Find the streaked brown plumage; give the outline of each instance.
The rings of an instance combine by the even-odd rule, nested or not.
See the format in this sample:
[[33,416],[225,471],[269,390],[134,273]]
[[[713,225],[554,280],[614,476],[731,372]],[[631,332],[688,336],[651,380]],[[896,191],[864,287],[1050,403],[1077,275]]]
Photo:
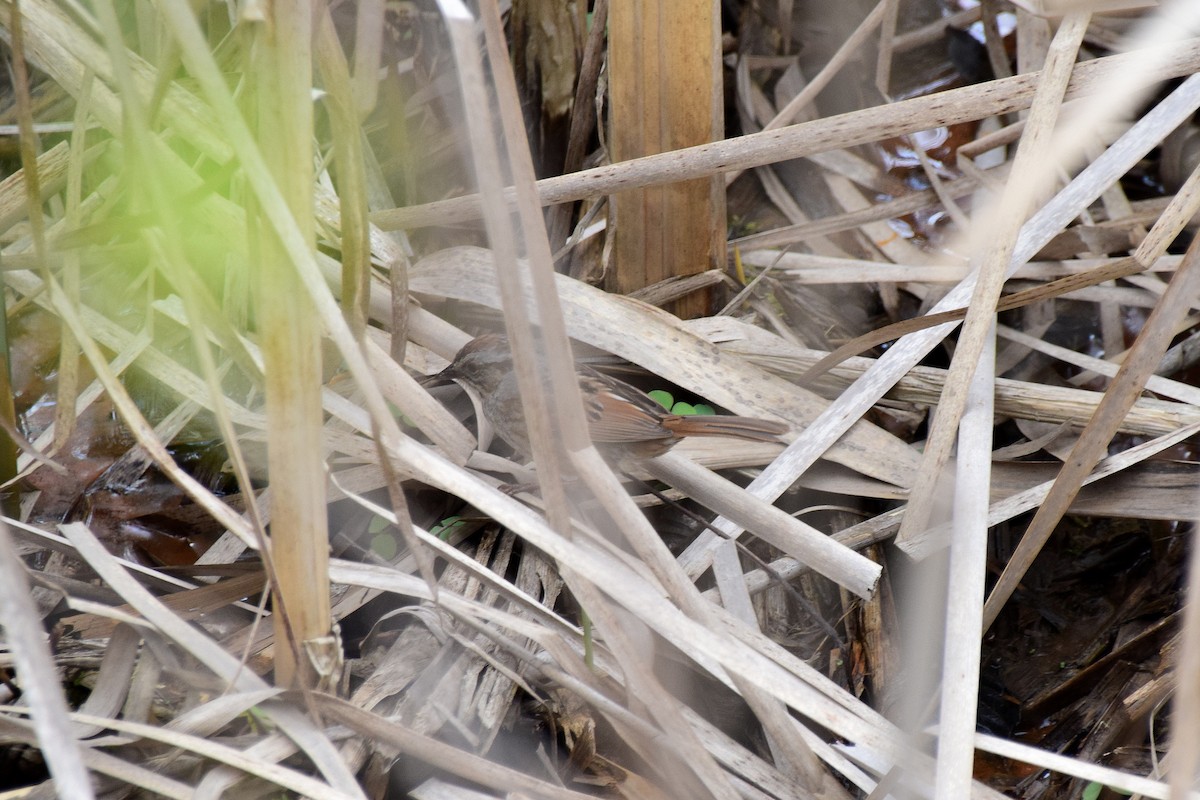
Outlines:
[[[683,438],[690,436],[725,436],[756,441],[773,441],[788,428],[777,422],[747,417],[720,415],[683,416],[668,412],[652,398],[630,384],[581,366],[577,372],[591,439],[606,456],[618,460],[651,458],[663,454]],[[499,436],[522,454],[530,454],[525,420],[507,338],[497,334],[485,334],[470,341],[461,349],[447,368],[426,381],[457,380],[473,388],[481,398],[483,412]]]

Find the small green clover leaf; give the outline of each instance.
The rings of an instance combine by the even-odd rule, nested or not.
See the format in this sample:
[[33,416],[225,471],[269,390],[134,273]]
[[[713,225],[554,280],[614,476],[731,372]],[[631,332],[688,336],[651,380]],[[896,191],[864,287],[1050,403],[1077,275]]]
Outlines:
[[653,390],[647,394],[661,405],[662,405],[664,409],[671,410],[674,403],[674,399],[670,392],[663,390]]

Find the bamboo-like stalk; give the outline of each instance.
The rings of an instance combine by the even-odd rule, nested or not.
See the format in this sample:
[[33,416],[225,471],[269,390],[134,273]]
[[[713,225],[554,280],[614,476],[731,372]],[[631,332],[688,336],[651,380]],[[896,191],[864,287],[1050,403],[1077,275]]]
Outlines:
[[962,452],[983,453],[982,459],[961,458],[958,463],[953,515],[956,523],[950,548],[949,575],[946,584],[947,608],[944,640],[956,642],[956,646],[944,648],[941,674],[942,680],[940,730],[937,748],[938,761],[934,798],[949,800],[970,793],[974,752],[971,735],[975,728],[981,653],[981,615],[986,577],[988,496],[991,479],[990,456],[994,420],[995,325],[985,333],[979,353],[978,370],[972,378],[958,429]]
[[[331,625],[327,570],[328,544],[322,435],[320,333],[311,300],[297,280],[289,257],[268,225],[258,226],[259,270],[256,299],[265,377],[269,472],[272,495],[271,552],[277,578],[274,619],[277,643],[289,643],[276,648],[276,680],[278,684],[312,686],[332,676],[319,674],[312,655],[324,661],[333,654],[310,652],[309,647],[327,651],[338,646],[327,638]],[[262,153],[303,237],[313,247],[312,64],[312,7],[308,2],[293,5],[270,3],[263,23],[257,27],[252,70],[256,82],[258,127]]]
[[[718,140],[723,136],[723,108],[720,75],[720,9],[712,0],[614,0],[609,19],[610,148],[613,160],[622,161]],[[608,283],[622,295],[673,276],[691,275],[724,262],[725,206],[722,176],[708,176],[700,179],[614,194],[610,202],[610,225],[614,236],[613,267]],[[710,292],[701,291],[674,304],[682,318],[706,314]]]
[[[56,402],[57,406],[54,427],[54,444],[56,450],[63,446],[74,427],[80,368],[80,348],[63,323],[59,361],[59,377]],[[73,227],[78,227],[87,122],[90,116],[90,99],[92,79],[85,76],[74,119],[75,129],[72,134],[66,196],[66,218]],[[66,254],[62,278],[64,290],[73,303],[80,301],[80,261],[78,253]]]

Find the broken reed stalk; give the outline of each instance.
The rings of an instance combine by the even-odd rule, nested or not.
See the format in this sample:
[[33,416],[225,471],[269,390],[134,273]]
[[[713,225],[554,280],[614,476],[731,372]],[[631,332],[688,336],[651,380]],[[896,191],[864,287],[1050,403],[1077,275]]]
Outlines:
[[[615,0],[609,20],[609,88],[610,102],[609,147],[616,162],[721,140],[723,136],[723,99],[722,95],[719,8],[709,1]],[[617,193],[610,198],[610,228],[614,241],[613,266],[606,283],[612,290],[624,295],[671,277],[680,277],[724,265],[725,200],[723,176],[715,175],[687,181]],[[705,315],[712,300],[709,291],[700,291],[673,304],[672,311],[685,318]]]

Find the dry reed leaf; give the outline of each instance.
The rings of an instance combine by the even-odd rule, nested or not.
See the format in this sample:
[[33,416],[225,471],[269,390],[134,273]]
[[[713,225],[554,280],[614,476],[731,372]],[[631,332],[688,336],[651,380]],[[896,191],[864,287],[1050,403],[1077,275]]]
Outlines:
[[[841,690],[760,634],[746,630],[731,620],[715,630],[696,625],[680,615],[677,609],[665,601],[640,578],[621,577],[623,570],[610,557],[595,550],[579,550],[573,557],[566,555],[579,547],[560,540],[547,543],[545,549],[570,563],[586,564],[589,576],[605,585],[612,596],[699,663],[705,665],[717,675],[725,674],[716,665],[738,669],[739,673],[806,716],[815,715],[854,741],[869,741],[881,745],[886,739],[899,746],[885,722],[848,697],[830,704],[825,696],[839,697]],[[410,576],[393,573],[389,577],[375,569],[373,581],[381,588],[394,586],[393,591],[412,593],[418,585]],[[807,683],[820,687],[820,691],[800,688]],[[350,577],[335,571],[333,577],[338,581]],[[866,714],[870,721],[857,721],[857,714]],[[355,569],[365,576],[367,568],[359,566]],[[855,709],[853,718],[845,715],[849,709]],[[775,664],[788,666],[781,672]],[[770,657],[762,661],[759,652]]]
[[520,791],[532,793],[539,797],[558,798],[565,800],[582,800],[590,796],[541,781],[468,752],[415,733],[396,720],[386,719],[357,708],[345,702],[329,696],[321,696],[318,707],[322,713],[370,739],[381,742],[472,782],[504,791]]
[[340,788],[312,778],[301,772],[288,767],[283,767],[231,746],[217,743],[211,738],[193,736],[174,731],[164,726],[149,725],[122,720],[103,719],[87,714],[77,713],[72,716],[84,724],[101,725],[151,741],[157,741],[235,768],[241,772],[299,793],[348,800],[364,797],[354,784],[354,788]]
[[[858,210],[833,215],[802,224],[787,226],[730,240],[729,247],[731,251],[778,247],[809,241],[816,237],[855,229],[866,223],[882,221],[901,217],[934,205],[940,201],[938,195],[931,190],[911,191],[898,198],[873,204]],[[943,186],[943,195],[956,199],[969,195],[979,189],[979,180],[974,177],[963,177]]]
[[[140,366],[159,380],[166,387],[172,389],[184,398],[194,398],[203,405],[212,404],[203,380],[155,347],[139,344],[142,350],[137,356]],[[139,337],[84,304],[75,311],[81,324],[97,342],[115,352],[123,352],[139,341]],[[22,294],[33,298],[38,304],[58,312],[48,295],[44,293],[46,287],[41,278],[30,272],[20,270],[5,273],[6,284]],[[225,396],[223,401],[232,420],[241,426],[262,430],[266,424],[263,415],[248,409]]]
[[[1193,76],[1150,112],[1141,118],[1107,150],[1079,173],[1071,183],[1035,212],[1023,226],[1006,273],[1027,260],[1038,248],[1129,168],[1171,129],[1193,113],[1200,101],[1200,82]],[[904,336],[860,378],[799,435],[789,448],[752,483],[749,490],[766,497],[775,498],[800,475],[894,384],[940,341],[955,325],[949,323]],[[963,306],[976,285],[973,273],[933,306],[932,312]],[[738,526],[726,520],[718,520],[715,527],[727,536],[736,533]]]
[[[24,170],[18,170],[0,182],[0,232],[7,232],[16,224],[28,216],[27,188]],[[37,162],[40,190],[46,198],[62,190],[66,184],[71,155],[69,144],[60,143],[39,156]]]
[[[1098,517],[1171,521],[1185,518],[1194,507],[1193,492],[1200,488],[1192,463],[1161,460],[1152,454],[1140,462],[1130,464],[1112,476],[1084,486],[1071,504],[1070,513]],[[992,498],[998,501],[1039,485],[1043,486],[1052,480],[1060,467],[1057,462],[1014,462],[993,465]],[[1186,426],[1181,430],[1195,430]]]
[[1083,432],[1046,498],[1040,505],[1021,542],[992,591],[985,609],[985,626],[991,623],[1069,506],[1079,487],[1103,456],[1120,423],[1143,389],[1154,368],[1166,350],[1174,327],[1200,289],[1200,251],[1193,245],[1173,278],[1168,292],[1149,318],[1130,353]]
[[[104,719],[115,719],[121,711],[132,683],[132,679],[138,656],[139,632],[130,625],[118,625],[112,630],[107,632],[108,643],[91,694],[78,710],[82,713]],[[105,725],[82,726],[75,725],[75,736],[79,739],[92,739],[106,729]],[[118,738],[105,743],[120,743],[122,739]]]
[[[164,606],[172,610],[180,620],[195,620],[264,590],[266,586],[266,578],[260,571],[189,589],[183,589],[159,598]],[[114,635],[114,631],[119,629],[117,621],[109,619],[98,619],[86,614],[63,617],[59,624],[73,635],[86,639],[102,639]],[[133,610],[125,605],[124,609]]]
[[1125,793],[1163,800],[1173,796],[1165,783],[1115,769],[1073,758],[1016,742],[976,732],[974,737],[975,747],[983,751],[1054,771],[1076,776]]
[[413,424],[437,444],[456,462],[464,463],[474,449],[475,439],[463,426],[446,411],[445,407],[430,398],[429,394],[381,348],[369,340],[364,345],[369,362],[383,395],[413,421]]

